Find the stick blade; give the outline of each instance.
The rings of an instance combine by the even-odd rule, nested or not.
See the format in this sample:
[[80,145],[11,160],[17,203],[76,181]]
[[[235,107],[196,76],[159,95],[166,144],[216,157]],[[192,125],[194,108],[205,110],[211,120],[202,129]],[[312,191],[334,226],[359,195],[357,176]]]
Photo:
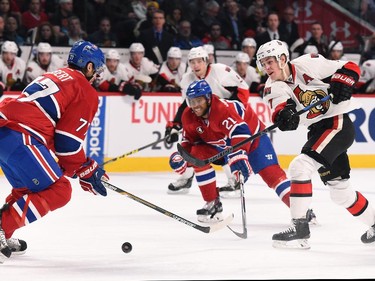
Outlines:
[[208,161],[207,163],[205,162],[207,161],[196,158],[189,153],[178,143],[177,146],[178,151],[185,160],[193,165],[198,167],[202,167],[208,164]]
[[227,228],[231,231],[237,236],[243,239],[247,239],[247,229],[245,228],[243,233],[238,232],[234,231],[231,227],[227,225]]
[[209,227],[210,228],[209,233],[211,233],[217,231],[226,227],[233,219],[234,218],[234,214],[232,213],[222,221],[219,222],[214,224]]

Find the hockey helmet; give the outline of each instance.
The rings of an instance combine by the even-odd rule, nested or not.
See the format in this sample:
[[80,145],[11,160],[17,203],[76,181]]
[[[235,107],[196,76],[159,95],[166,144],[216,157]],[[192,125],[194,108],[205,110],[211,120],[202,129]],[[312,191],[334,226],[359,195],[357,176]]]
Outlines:
[[143,52],[144,54],[145,50],[145,49],[142,43],[132,43],[129,48],[129,50],[131,53],[134,52]]
[[167,57],[170,58],[177,58],[181,59],[182,57],[182,53],[180,48],[178,47],[170,47],[169,51],[168,49]]
[[205,44],[203,45],[204,51],[205,49],[208,55],[213,54],[215,53],[214,46],[211,44]]
[[114,49],[110,49],[106,54],[106,59],[120,60],[120,55],[118,51]]
[[192,48],[191,49],[188,54],[188,59],[189,61],[196,58],[202,58],[206,60],[207,62],[208,58],[208,55],[206,50],[201,46]]
[[235,61],[238,62],[250,63],[250,59],[247,53],[241,52],[239,52],[236,56]]
[[37,47],[37,53],[52,53],[52,48],[50,44],[49,43],[41,42],[40,42]]
[[1,49],[2,53],[4,52],[8,52],[16,54],[18,53],[18,48],[17,44],[13,41],[6,41],[2,44]]
[[286,55],[286,62],[290,61],[289,56],[289,51],[287,47],[286,43],[283,42],[279,40],[272,40],[260,46],[256,54],[257,62],[258,69],[263,69],[260,60],[265,58],[268,57],[275,57],[278,62],[279,62],[282,55]]
[[242,47],[250,46],[251,47],[255,47],[256,49],[257,45],[256,41],[252,38],[248,37],[249,38],[245,38],[242,42]]
[[339,41],[331,41],[328,48],[330,52],[331,51],[343,51],[344,47],[343,49],[343,44]]
[[86,67],[89,62],[91,62],[94,64],[95,72],[99,74],[103,71],[104,67],[105,61],[104,55],[100,48],[88,41],[81,40],[76,42],[72,47],[69,53],[68,58],[68,64],[71,64],[83,69]]
[[195,81],[190,84],[187,89],[186,93],[187,103],[190,108],[190,100],[195,98],[203,96],[209,101],[210,101],[212,96],[212,92],[211,88],[207,82],[203,79],[201,80]]
[[316,46],[314,45],[307,45],[304,50],[304,54],[318,54],[318,50]]

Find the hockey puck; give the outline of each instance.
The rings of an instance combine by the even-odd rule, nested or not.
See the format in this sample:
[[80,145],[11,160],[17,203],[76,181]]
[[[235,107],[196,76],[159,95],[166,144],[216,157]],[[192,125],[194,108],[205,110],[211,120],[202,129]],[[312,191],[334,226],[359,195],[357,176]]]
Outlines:
[[131,243],[127,242],[126,242],[122,244],[122,250],[124,253],[128,253],[132,251],[132,247]]

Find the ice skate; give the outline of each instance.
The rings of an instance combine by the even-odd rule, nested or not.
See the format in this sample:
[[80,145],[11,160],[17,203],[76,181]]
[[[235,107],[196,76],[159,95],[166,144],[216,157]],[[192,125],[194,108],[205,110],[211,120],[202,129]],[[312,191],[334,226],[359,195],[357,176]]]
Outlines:
[[311,237],[310,236],[309,225],[307,219],[292,219],[292,225],[286,230],[276,234],[274,234],[272,238],[273,242],[273,247],[278,248],[301,249],[311,249],[307,239]]
[[194,178],[194,170],[192,167],[188,167],[185,172],[185,173],[180,176],[175,182],[169,184],[168,189],[168,193],[171,194],[184,194],[188,193],[192,185],[192,182]]
[[214,200],[209,202],[208,202],[204,205],[202,209],[198,209],[196,213],[197,213],[198,217],[198,221],[206,223],[212,223],[222,221],[223,219],[222,213],[223,209],[222,204],[220,201],[219,197]]
[[6,241],[12,253],[12,255],[23,255],[26,251],[27,247],[27,243],[23,240],[15,238],[9,238],[11,239],[7,239]]
[[318,220],[317,222],[316,216],[312,209],[308,209],[306,213],[306,218],[310,226],[311,225],[319,225]]
[[0,264],[4,262],[5,260],[11,256],[12,252],[7,243],[7,241],[5,237],[5,234],[1,226],[2,212],[4,210],[9,206],[5,204],[1,209],[0,207]]
[[361,237],[361,241],[366,244],[372,243],[375,242],[375,224],[369,228]]
[[221,197],[226,198],[239,198],[240,196],[240,183],[238,182],[233,178],[229,178],[228,181],[228,183],[222,187],[219,187],[219,192]]

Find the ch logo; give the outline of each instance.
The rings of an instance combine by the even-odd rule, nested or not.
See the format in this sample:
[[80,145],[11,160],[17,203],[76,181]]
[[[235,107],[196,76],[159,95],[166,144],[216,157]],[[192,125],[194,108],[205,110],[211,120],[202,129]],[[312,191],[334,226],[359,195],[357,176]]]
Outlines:
[[341,32],[343,32],[346,39],[347,38],[351,35],[350,29],[349,31],[350,24],[346,22],[344,22],[344,26],[337,26],[337,25],[336,21],[335,21],[331,23],[330,26],[332,30],[332,34],[335,38],[336,37],[336,33]]

